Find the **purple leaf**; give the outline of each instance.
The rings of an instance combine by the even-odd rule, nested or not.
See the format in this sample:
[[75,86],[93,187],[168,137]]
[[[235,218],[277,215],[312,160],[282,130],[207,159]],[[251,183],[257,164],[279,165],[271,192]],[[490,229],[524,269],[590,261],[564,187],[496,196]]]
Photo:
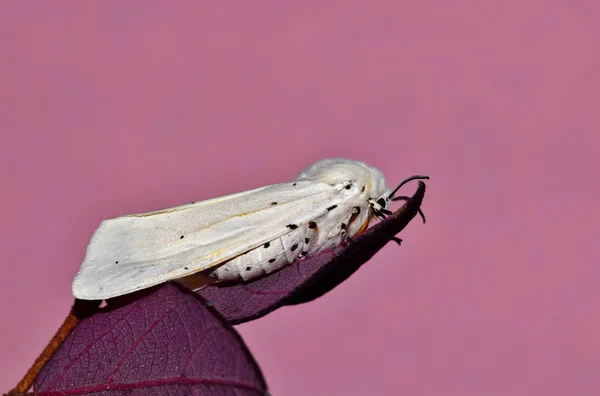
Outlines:
[[425,192],[425,184],[419,181],[419,187],[413,196],[397,211],[348,243],[343,244],[310,257],[298,261],[270,275],[244,284],[207,286],[197,292],[209,301],[229,320],[234,324],[238,324],[259,318],[284,305],[292,305],[310,301],[326,293],[346,279],[405,227],[417,214]]
[[36,395],[238,395],[266,395],[266,385],[259,368],[240,337],[227,321],[200,297],[171,283],[167,283],[142,292],[109,300],[109,305],[90,317],[82,320],[69,335],[53,357],[37,376],[34,386]]

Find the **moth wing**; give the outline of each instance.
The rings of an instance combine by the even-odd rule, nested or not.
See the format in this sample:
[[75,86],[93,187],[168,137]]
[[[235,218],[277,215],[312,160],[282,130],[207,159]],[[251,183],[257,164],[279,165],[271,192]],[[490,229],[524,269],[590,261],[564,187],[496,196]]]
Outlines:
[[84,260],[72,286],[74,297],[81,299],[105,299],[143,289],[170,280],[187,276],[219,264],[283,235],[290,231],[288,224],[303,224],[323,214],[328,206],[340,203],[343,199],[338,190],[329,184],[306,181],[278,184],[159,211],[123,216],[103,221],[94,233],[88,246]]

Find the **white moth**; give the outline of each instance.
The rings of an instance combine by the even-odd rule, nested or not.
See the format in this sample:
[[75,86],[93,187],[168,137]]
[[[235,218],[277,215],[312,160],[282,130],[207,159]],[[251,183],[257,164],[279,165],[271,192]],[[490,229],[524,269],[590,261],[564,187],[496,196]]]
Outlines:
[[391,201],[406,199],[408,197],[393,197],[400,186],[410,180],[428,178],[424,176],[411,176],[392,191],[388,189],[383,174],[377,169],[362,162],[348,159],[324,159],[313,164],[303,171],[294,182],[276,184],[243,192],[158,211],[123,216],[103,221],[92,236],[84,260],[72,286],[73,295],[78,299],[97,300],[114,297],[150,287],[171,280],[198,275],[218,281],[247,281],[266,275],[299,259],[332,247],[366,230],[370,220],[375,217],[382,218],[391,213],[387,209]]

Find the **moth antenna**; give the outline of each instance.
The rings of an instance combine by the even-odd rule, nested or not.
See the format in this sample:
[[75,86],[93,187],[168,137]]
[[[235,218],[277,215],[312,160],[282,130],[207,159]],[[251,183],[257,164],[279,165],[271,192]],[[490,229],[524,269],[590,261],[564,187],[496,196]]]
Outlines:
[[[397,197],[392,198],[392,201],[398,201],[400,200],[405,201],[411,198],[407,196],[399,196]],[[424,214],[420,208],[418,210],[419,215],[420,215],[423,221],[423,223],[426,223],[426,220]]]
[[429,176],[418,175],[414,175],[409,177],[404,180],[392,191],[388,197],[388,199],[392,199],[397,191],[405,184],[413,180],[429,180]]
[[408,196],[398,196],[396,197],[391,198],[391,201],[396,201],[403,200],[405,201],[411,198]]

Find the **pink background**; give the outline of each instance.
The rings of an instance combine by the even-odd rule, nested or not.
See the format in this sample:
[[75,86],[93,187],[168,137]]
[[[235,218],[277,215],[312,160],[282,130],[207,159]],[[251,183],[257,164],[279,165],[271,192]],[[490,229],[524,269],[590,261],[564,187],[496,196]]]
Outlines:
[[0,173],[2,189],[0,236],[0,311],[2,315],[0,346],[0,391],[7,391],[19,379],[63,319],[72,301],[70,286],[93,230],[103,218],[167,207],[291,179],[308,163],[324,157],[341,156],[364,160],[382,169],[391,185],[416,172],[431,175],[424,204],[428,224],[412,223],[402,235],[404,247],[388,246],[342,286],[316,302],[282,310],[238,328],[258,360],[274,395],[600,395],[600,266],[598,262],[600,82],[600,2],[594,1],[331,1],[177,2],[142,1],[133,2],[6,2],[0,5]]

